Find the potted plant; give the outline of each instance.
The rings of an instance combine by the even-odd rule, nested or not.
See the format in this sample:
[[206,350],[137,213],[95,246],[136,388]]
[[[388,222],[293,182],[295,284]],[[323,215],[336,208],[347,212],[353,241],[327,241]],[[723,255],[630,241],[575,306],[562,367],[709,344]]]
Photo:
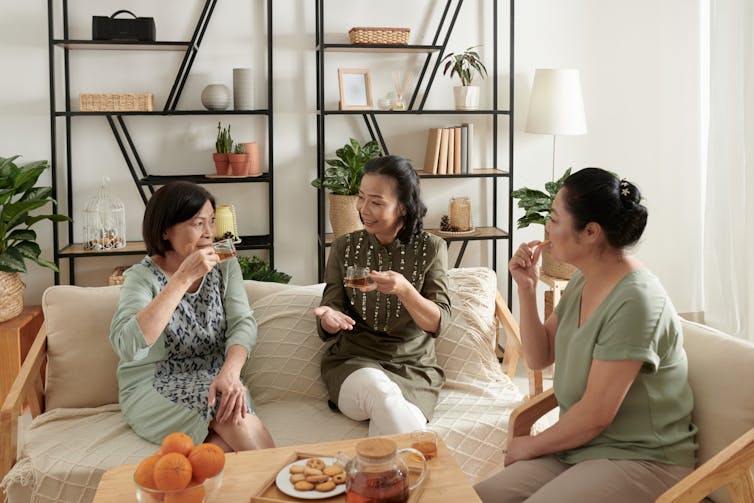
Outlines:
[[482,78],[487,77],[487,71],[478,53],[474,49],[480,46],[473,46],[460,53],[449,53],[442,59],[445,63],[443,70],[443,74],[447,74],[449,70],[451,80],[455,74],[461,81],[461,86],[454,87],[454,92],[456,107],[457,110],[476,110],[479,106],[479,87],[471,85],[476,73]]
[[337,159],[326,160],[327,166],[323,177],[315,179],[311,183],[315,188],[328,188],[329,210],[330,221],[335,237],[363,228],[356,206],[357,196],[366,162],[380,155],[380,148],[376,141],[372,140],[362,146],[355,138],[350,138],[348,143],[336,151]]
[[[525,187],[515,190],[511,193],[511,197],[518,200],[517,206],[525,211],[524,215],[517,220],[517,228],[521,229],[533,224],[540,224],[544,226],[549,218],[553,201],[557,193],[562,187],[566,179],[571,174],[571,167],[557,180],[545,182],[545,192]],[[549,276],[569,280],[576,268],[568,264],[556,261],[545,246],[542,251],[542,272]],[[546,231],[544,239],[548,239]]]
[[281,283],[288,283],[292,277],[288,274],[278,271],[270,266],[267,262],[255,256],[249,257],[239,256],[238,260],[241,271],[244,280],[251,280],[272,282]]
[[250,155],[246,151],[245,146],[241,144],[236,144],[232,153],[229,154],[229,164],[230,162],[229,174],[239,176],[248,176],[250,169]]
[[48,167],[47,161],[38,161],[26,164],[20,167],[13,162],[18,156],[7,158],[0,157],[0,323],[18,315],[23,307],[23,294],[24,286],[19,273],[26,272],[26,259],[58,272],[56,263],[40,258],[41,250],[37,242],[37,233],[30,227],[43,220],[58,222],[71,220],[66,216],[57,214],[44,214],[32,216],[28,213],[55,201],[50,196],[52,192],[52,187],[35,187],[38,178]]
[[231,151],[233,143],[230,131],[231,126],[229,124],[227,128],[221,128],[221,123],[218,122],[217,130],[218,130],[215,147],[216,147],[216,151],[213,155],[213,160],[215,164],[217,175],[229,175],[229,155]]

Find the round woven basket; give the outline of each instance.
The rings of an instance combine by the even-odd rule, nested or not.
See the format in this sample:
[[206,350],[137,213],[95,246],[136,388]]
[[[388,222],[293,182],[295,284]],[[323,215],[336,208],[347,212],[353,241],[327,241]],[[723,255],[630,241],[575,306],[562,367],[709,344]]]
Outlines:
[[[542,259],[541,272],[546,275],[555,278],[569,280],[574,272],[575,272],[577,268],[567,263],[561,262],[553,258],[549,251],[546,248],[542,250]],[[545,240],[549,239],[548,233],[545,233]]]
[[328,193],[329,207],[329,215],[330,221],[333,231],[335,237],[362,229],[363,225],[360,219],[358,211],[355,207],[359,196],[353,195],[337,195],[332,193]]
[[25,286],[21,279],[19,273],[0,272],[0,322],[6,321],[20,314],[23,308],[23,294]]

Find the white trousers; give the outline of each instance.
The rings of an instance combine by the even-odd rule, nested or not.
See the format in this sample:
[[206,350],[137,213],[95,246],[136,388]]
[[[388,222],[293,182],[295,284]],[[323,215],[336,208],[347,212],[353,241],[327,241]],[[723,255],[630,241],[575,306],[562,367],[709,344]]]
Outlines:
[[367,367],[355,371],[348,376],[341,386],[338,398],[338,407],[343,414],[352,419],[358,421],[370,420],[369,429],[369,436],[377,436],[410,432],[421,429],[426,425],[426,419],[419,408],[405,399],[398,385],[391,381],[384,372],[378,369]]

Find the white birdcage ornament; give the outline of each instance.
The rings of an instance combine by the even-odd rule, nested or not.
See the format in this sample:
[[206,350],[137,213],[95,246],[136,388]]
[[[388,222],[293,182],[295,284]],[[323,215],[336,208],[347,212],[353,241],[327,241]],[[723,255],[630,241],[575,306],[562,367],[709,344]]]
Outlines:
[[88,202],[83,211],[83,249],[99,251],[120,248],[126,246],[125,227],[125,208],[123,203],[106,190],[106,184],[110,179],[104,176],[98,194]]

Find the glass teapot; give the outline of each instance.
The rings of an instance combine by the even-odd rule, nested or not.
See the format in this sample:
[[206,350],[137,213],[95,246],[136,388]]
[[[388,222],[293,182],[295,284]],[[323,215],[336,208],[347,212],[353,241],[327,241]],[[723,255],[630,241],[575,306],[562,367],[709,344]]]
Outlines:
[[[385,438],[369,438],[356,443],[356,456],[350,459],[341,452],[338,457],[340,463],[344,465],[347,479],[346,484],[346,503],[404,503],[408,500],[409,492],[419,486],[423,481],[427,472],[427,462],[421,452],[412,448],[397,449],[397,445],[393,440]],[[411,453],[412,457],[422,462],[422,471],[417,481],[413,484],[409,484],[408,467],[401,457],[402,453]]]

